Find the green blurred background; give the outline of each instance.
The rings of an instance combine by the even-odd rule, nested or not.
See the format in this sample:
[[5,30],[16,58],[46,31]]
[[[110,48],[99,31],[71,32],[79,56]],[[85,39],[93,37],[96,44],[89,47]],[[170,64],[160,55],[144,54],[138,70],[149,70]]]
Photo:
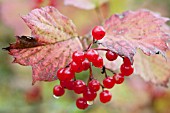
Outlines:
[[[71,91],[66,91],[66,94],[62,97],[58,99],[53,98],[52,94],[52,90],[54,85],[58,84],[58,81],[50,82],[37,82],[33,87],[31,84],[32,80],[32,76],[31,67],[27,66],[27,67],[12,63],[13,58],[7,52],[0,49],[0,113],[84,113],[149,113],[170,113],[169,106],[170,108],[170,89],[161,87],[144,81],[143,79],[138,76],[132,76],[126,79],[122,85],[116,86],[111,90],[112,94],[113,94],[112,101],[106,104],[99,103],[99,97],[94,101],[94,105],[83,111],[76,108],[75,101],[78,96]],[[0,0],[0,48],[6,47],[10,43],[15,41],[15,35],[30,35],[30,31],[21,19],[19,15],[24,15],[31,11],[35,5],[35,0]],[[164,16],[170,17],[170,0],[109,0],[109,2],[102,5],[100,9],[105,19],[114,13],[120,13],[126,10],[136,10],[142,8],[146,8],[152,10],[152,11],[161,13]],[[63,0],[56,0],[55,6],[59,11],[73,20],[77,27],[79,34],[83,35],[93,28],[93,26],[99,24],[99,21],[97,17],[97,13],[93,10],[84,10],[69,6],[63,6]],[[86,72],[81,73],[83,74],[78,75],[81,79],[85,79],[85,76],[89,74]],[[47,0],[40,6],[44,6],[48,4],[48,0]],[[95,75],[99,75],[96,70]],[[94,15],[93,17],[90,15]]]

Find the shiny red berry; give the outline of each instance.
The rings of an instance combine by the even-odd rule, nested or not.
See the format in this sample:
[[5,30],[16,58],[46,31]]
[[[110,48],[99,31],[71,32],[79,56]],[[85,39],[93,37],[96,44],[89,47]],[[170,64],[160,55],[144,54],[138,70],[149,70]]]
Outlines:
[[64,88],[68,89],[69,90],[73,90],[74,86],[74,80],[72,79],[73,80],[65,81],[60,81],[60,85]]
[[90,81],[88,85],[88,86],[90,90],[95,92],[99,91],[100,87],[100,82],[97,80],[94,79]]
[[103,82],[104,87],[110,89],[115,85],[115,79],[112,77],[108,77],[104,79]]
[[94,39],[98,40],[102,39],[105,35],[105,31],[103,27],[101,26],[97,26],[95,27],[94,27],[92,31],[92,35]]
[[129,58],[128,57],[124,57],[123,59],[124,65],[129,66],[133,65],[132,64]]
[[54,96],[60,96],[64,95],[65,91],[63,87],[59,85],[55,85],[57,86],[54,86],[53,91]]
[[86,58],[91,62],[95,61],[99,56],[98,52],[96,50],[90,49],[88,50],[87,51],[85,55]]
[[82,109],[86,109],[88,106],[86,99],[85,99],[81,97],[76,100],[76,104],[77,108]]
[[121,73],[125,76],[128,76],[132,74],[134,70],[132,66],[130,65],[128,66],[124,64],[122,64],[120,68]]
[[118,55],[119,54],[115,54],[117,53],[111,51],[107,51],[106,53],[106,57],[109,61],[113,61],[117,59]]
[[113,77],[115,81],[116,84],[120,84],[123,83],[124,79],[124,76],[121,74],[115,74]]
[[57,78],[60,80],[65,80],[66,79],[64,75],[63,74],[64,68],[60,68],[59,70],[58,68],[57,74]]
[[72,55],[72,57],[73,61],[77,63],[77,64],[82,63],[85,59],[85,57],[84,52],[80,51],[75,51]]
[[70,67],[72,71],[78,73],[83,71],[82,63],[77,63],[73,61],[70,63]]
[[106,103],[110,101],[112,97],[111,93],[107,90],[105,90],[101,92],[100,95],[100,100],[102,103]]
[[71,69],[69,66],[67,69],[66,67],[63,71],[63,80],[70,80],[74,78],[75,74]]
[[95,67],[102,68],[103,66],[103,58],[99,56],[97,59],[92,62]]
[[90,63],[87,59],[82,62],[82,66],[84,71],[88,70],[90,66]]
[[80,94],[84,92],[85,89],[86,91],[86,83],[85,85],[84,81],[80,80],[76,80],[74,83],[74,92],[78,94]]
[[96,98],[97,94],[96,92],[91,90],[88,88],[87,87],[85,91],[84,89],[83,96],[87,101],[92,101]]

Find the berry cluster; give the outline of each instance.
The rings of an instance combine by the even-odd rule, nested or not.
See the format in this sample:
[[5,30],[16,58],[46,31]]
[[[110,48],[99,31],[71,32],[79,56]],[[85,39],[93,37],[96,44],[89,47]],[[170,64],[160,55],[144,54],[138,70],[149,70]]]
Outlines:
[[[72,90],[77,94],[82,94],[82,97],[78,98],[76,102],[76,106],[80,109],[86,109],[92,100],[93,102],[97,95],[97,92],[101,90],[100,95],[99,95],[101,103],[106,103],[110,101],[112,97],[111,93],[106,89],[112,89],[115,84],[119,84],[123,83],[124,79],[124,76],[128,76],[132,74],[133,72],[133,68],[130,60],[126,57],[122,57],[123,59],[123,63],[120,68],[120,73],[116,74],[114,72],[113,76],[108,76],[106,72],[107,68],[103,65],[103,59],[96,50],[102,50],[107,51],[105,57],[106,55],[107,60],[112,61],[116,60],[118,56],[118,54],[107,49],[92,49],[90,45],[87,50],[83,51],[75,51],[72,55],[72,60],[69,64],[69,65],[64,68],[60,68],[57,72],[57,76],[60,81],[60,85],[58,85],[54,86],[53,91],[54,96],[59,97],[65,94],[65,89]],[[92,31],[92,35],[94,39],[95,40],[93,41],[102,39],[105,35],[105,31],[102,26],[96,26]],[[105,74],[105,78],[102,83],[96,79],[94,77],[92,73],[92,66],[102,69],[102,73]],[[87,83],[87,85],[84,81],[76,79],[75,73],[79,73],[88,70],[89,70],[89,79]]]

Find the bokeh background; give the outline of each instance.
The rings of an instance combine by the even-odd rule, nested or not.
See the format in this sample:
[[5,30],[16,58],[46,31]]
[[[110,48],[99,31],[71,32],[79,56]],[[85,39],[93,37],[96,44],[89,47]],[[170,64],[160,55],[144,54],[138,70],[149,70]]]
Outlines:
[[[94,105],[83,111],[76,108],[75,101],[78,96],[71,91],[66,91],[66,94],[62,97],[58,99],[53,98],[52,90],[54,85],[58,84],[58,81],[50,82],[38,82],[33,86],[31,85],[32,79],[32,74],[31,67],[27,66],[27,67],[12,63],[13,58],[7,52],[0,49],[0,113],[84,113],[149,113],[170,113],[170,88],[165,88],[161,86],[157,86],[149,82],[145,82],[140,76],[131,75],[133,76],[127,78],[123,84],[115,86],[111,91],[113,96],[112,101],[106,104],[99,103],[99,97],[94,101]],[[26,25],[19,16],[26,14],[34,8],[37,7],[45,6],[49,4],[49,0],[45,0],[42,4],[37,6],[35,2],[37,0],[0,0],[0,48],[6,47],[10,43],[15,42],[15,35],[30,35],[30,31]],[[159,13],[164,16],[170,17],[170,0],[108,0],[110,1],[102,5],[100,9],[105,19],[114,13],[120,13],[127,10],[136,10],[142,8],[146,8]],[[100,22],[98,18],[98,15],[95,10],[84,10],[80,9],[70,6],[64,6],[63,0],[55,0],[54,4],[50,4],[55,7],[62,13],[72,19],[75,24],[76,24],[79,34],[83,35],[89,32],[94,26],[99,24]],[[81,79],[85,79],[88,74],[87,72],[83,72],[82,74],[78,75]],[[94,74],[99,75],[98,71],[95,71]]]

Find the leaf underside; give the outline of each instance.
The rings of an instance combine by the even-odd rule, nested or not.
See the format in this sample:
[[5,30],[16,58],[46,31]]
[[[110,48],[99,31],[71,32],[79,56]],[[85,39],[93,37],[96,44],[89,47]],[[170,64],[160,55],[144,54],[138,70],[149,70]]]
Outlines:
[[161,85],[167,87],[168,85],[169,80],[170,76],[170,51],[167,51],[166,53],[167,57],[167,61],[159,55],[149,56],[144,55],[141,51],[138,51],[134,58],[134,63],[135,73],[133,73],[139,75],[146,81],[148,81],[158,85]]
[[59,68],[66,66],[67,64],[71,59],[70,57],[73,52],[77,50],[82,50],[82,46],[77,36],[75,25],[73,24],[71,20],[64,16],[53,7],[48,6],[40,9],[36,9],[32,11],[27,15],[22,17],[23,19],[31,30],[32,31],[32,35],[31,37],[23,36],[17,36],[17,38],[16,43],[12,44],[8,47],[6,48],[13,57],[15,58],[13,62],[18,63],[25,66],[32,66],[33,74],[33,84],[37,81],[52,81],[57,79],[56,72]]

